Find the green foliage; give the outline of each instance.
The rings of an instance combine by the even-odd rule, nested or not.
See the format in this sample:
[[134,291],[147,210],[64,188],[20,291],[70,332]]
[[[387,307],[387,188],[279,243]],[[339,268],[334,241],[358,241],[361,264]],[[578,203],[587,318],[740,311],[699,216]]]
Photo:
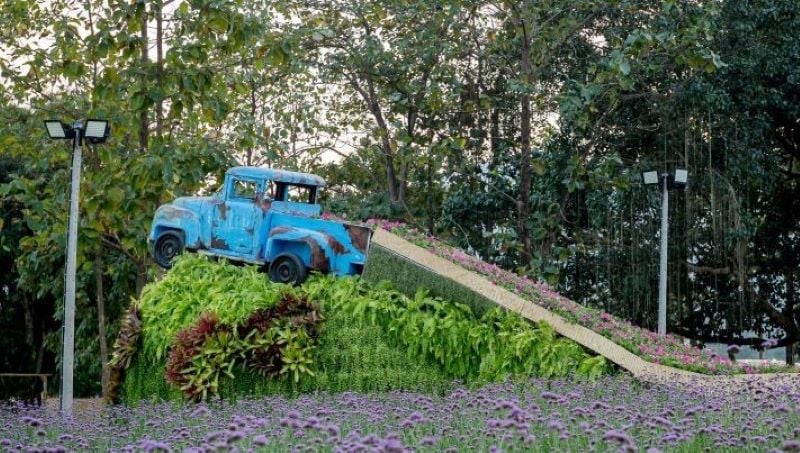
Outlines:
[[[290,288],[268,283],[264,275],[258,274],[254,285],[252,270],[236,268],[228,264],[213,263],[203,258],[186,256],[179,260],[164,279],[147,289],[140,304],[152,316],[162,313],[160,330],[145,329],[145,345],[149,336],[156,332],[161,336],[175,328],[163,320],[180,323],[193,313],[185,307],[187,296],[198,286],[212,290],[202,299],[207,303],[194,309],[203,310],[194,323],[178,331],[171,343],[166,361],[166,380],[181,389],[189,399],[202,400],[218,393],[221,379],[234,379],[234,368],[248,368],[259,373],[266,378],[291,378],[296,384],[302,375],[313,375],[313,356],[318,324],[324,320],[317,306],[304,297],[294,294]],[[264,309],[265,301],[258,289],[278,290],[279,301]],[[165,309],[181,310],[181,315],[170,317],[163,313]],[[160,362],[162,357],[156,348],[154,363]],[[120,357],[130,363],[130,352],[125,349],[126,357]],[[154,317],[148,317],[144,322],[154,322]],[[147,358],[148,351],[145,347],[142,352]]]
[[117,338],[114,342],[112,356],[109,364],[110,368],[110,381],[109,392],[106,398],[109,402],[118,402],[120,397],[119,392],[124,380],[126,370],[130,367],[137,351],[141,348],[141,339],[142,327],[140,313],[133,302],[123,316]]
[[396,254],[376,244],[372,244],[368,253],[367,262],[362,278],[368,282],[377,283],[388,279],[398,289],[409,296],[414,296],[420,287],[427,289],[432,295],[458,301],[468,306],[478,317],[496,306],[492,301],[470,290],[458,283],[440,276],[429,270],[419,266]]
[[[327,300],[330,280],[318,278],[310,280],[300,290],[301,294],[286,293],[274,307],[256,310],[236,330],[223,327],[212,315],[205,315],[192,326],[179,332],[171,349],[167,362],[153,360],[140,348],[126,374],[121,394],[125,403],[133,403],[143,399],[181,399],[183,393],[192,398],[202,398],[204,393],[232,397],[248,395],[289,394],[317,391],[363,391],[414,390],[440,393],[451,386],[451,382],[435,364],[409,356],[390,342],[388,334],[378,326],[363,326],[344,310],[335,310]],[[324,329],[320,308],[308,301],[319,300],[325,308]],[[341,285],[355,284],[355,280],[343,279]],[[177,382],[180,386],[167,386],[168,381]],[[167,369],[166,380],[163,371]]]
[[324,318],[318,305],[310,301],[308,297],[287,291],[282,295],[278,304],[268,309],[259,309],[252,313],[245,322],[237,327],[238,336],[243,339],[246,350],[246,360],[248,368],[264,377],[274,377],[290,372],[296,381],[302,373],[314,375],[309,366],[311,362],[310,355],[314,340],[318,338],[318,330]]
[[221,376],[233,377],[231,370],[235,364],[234,355],[244,355],[229,327],[220,324],[217,316],[212,313],[205,313],[200,316],[196,324],[178,332],[173,343],[166,361],[166,378],[169,383],[179,387],[190,399],[203,400],[208,396],[216,394]]
[[204,313],[214,313],[221,324],[229,326],[238,325],[257,309],[275,306],[284,288],[270,282],[266,275],[253,266],[240,267],[224,262],[216,263],[203,256],[187,254],[177,260],[168,274],[161,280],[146,286],[137,305],[142,315],[144,338],[144,355],[155,363],[166,357],[168,348],[178,331],[191,325]]
[[518,315],[496,307],[484,313],[479,319],[467,305],[430,297],[420,288],[412,299],[395,290],[386,282],[373,286],[350,279],[326,279],[324,299],[329,300],[333,309],[345,311],[363,325],[380,326],[395,343],[405,348],[409,357],[420,360],[427,360],[439,364],[447,375],[468,381],[497,381],[513,376],[563,376],[576,371],[585,375],[597,376],[604,369],[605,359],[594,359],[573,341],[557,337],[552,327],[542,322],[535,327]]

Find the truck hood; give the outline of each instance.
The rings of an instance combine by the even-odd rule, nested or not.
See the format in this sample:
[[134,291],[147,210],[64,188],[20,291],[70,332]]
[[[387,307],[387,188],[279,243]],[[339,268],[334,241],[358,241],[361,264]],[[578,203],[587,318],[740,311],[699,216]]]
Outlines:
[[215,199],[216,201],[216,197],[205,196],[207,197],[181,197],[177,198],[170,203],[174,206],[185,208],[200,214],[201,209],[206,206],[210,205]]

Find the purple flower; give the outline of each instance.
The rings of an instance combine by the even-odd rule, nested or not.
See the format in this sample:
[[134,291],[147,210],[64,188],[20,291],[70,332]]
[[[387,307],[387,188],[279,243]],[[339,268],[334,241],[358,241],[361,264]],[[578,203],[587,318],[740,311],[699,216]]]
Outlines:
[[625,433],[621,431],[617,430],[610,430],[603,434],[602,440],[608,442],[615,442],[619,443],[623,445],[633,445],[634,443],[632,439]]
[[778,344],[778,340],[773,338],[771,338],[764,341],[761,346],[766,349],[774,348]]
[[793,440],[788,440],[783,443],[781,447],[781,451],[786,452],[800,452],[800,442]]
[[261,434],[262,435],[258,435],[253,438],[253,443],[258,446],[263,446],[268,444],[269,442],[268,438],[265,435]]

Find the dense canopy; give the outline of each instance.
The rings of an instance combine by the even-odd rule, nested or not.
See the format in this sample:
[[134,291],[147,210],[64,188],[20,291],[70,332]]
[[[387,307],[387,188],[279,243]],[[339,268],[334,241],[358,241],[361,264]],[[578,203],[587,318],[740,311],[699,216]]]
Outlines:
[[792,0],[753,0],[742,2],[663,0],[434,0],[161,0],[53,1],[11,0],[0,3],[0,327],[0,371],[56,371],[59,349],[70,152],[65,142],[47,140],[42,119],[105,118],[113,125],[108,143],[85,148],[79,237],[76,388],[80,394],[105,393],[110,342],[129,303],[157,273],[146,247],[146,234],[156,206],[180,195],[213,192],[228,167],[256,165],[320,175],[328,182],[321,201],[327,211],[353,218],[398,218],[490,262],[546,282],[574,300],[652,329],[656,326],[659,223],[659,192],[640,183],[641,171],[688,169],[689,187],[670,198],[668,329],[695,341],[757,346],[774,337],[779,348],[800,341],[800,183],[800,4]]

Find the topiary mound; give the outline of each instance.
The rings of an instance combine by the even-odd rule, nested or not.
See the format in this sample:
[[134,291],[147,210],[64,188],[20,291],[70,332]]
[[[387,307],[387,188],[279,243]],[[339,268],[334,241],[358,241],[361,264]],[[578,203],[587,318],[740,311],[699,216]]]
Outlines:
[[452,387],[454,381],[478,383],[535,375],[561,377],[573,372],[594,378],[610,370],[603,357],[592,357],[573,341],[557,337],[548,324],[532,325],[517,315],[494,309],[478,317],[468,306],[433,298],[420,291],[412,300],[386,284],[369,285],[357,279],[316,276],[297,288],[272,283],[253,267],[239,267],[192,254],[180,258],[161,281],[148,285],[126,314],[114,349],[112,393],[118,401],[134,402],[144,399],[204,399],[215,394],[224,397],[315,392],[412,390],[441,393]]

